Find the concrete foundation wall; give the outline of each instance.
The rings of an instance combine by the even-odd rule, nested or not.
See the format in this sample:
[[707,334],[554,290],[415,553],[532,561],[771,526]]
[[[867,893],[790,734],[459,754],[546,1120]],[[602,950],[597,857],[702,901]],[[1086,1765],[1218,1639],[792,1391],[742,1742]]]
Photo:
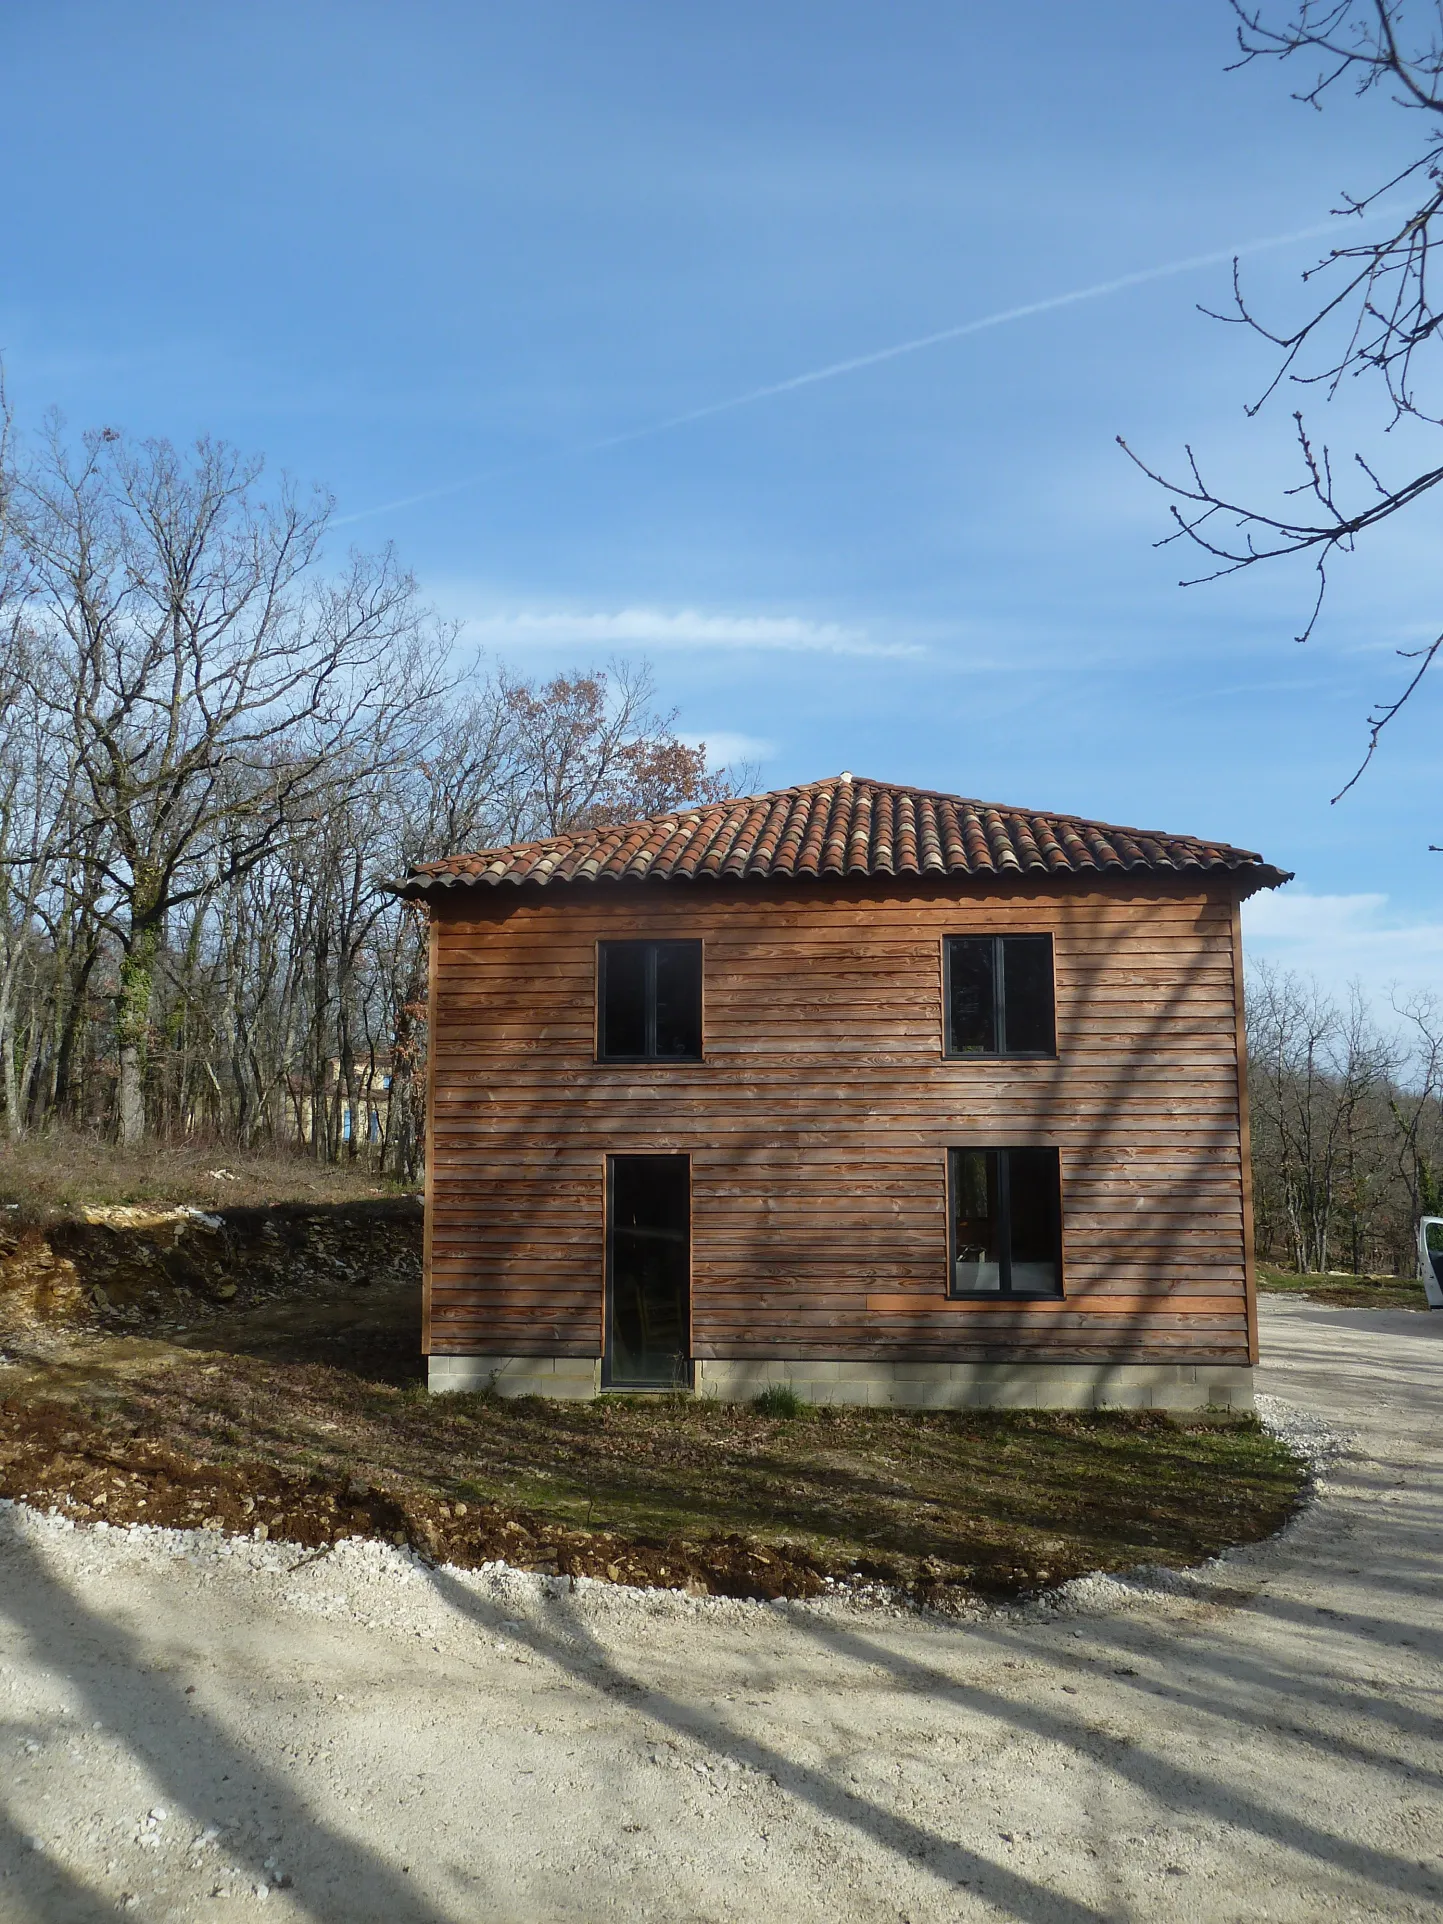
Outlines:
[[490,1354],[459,1356],[433,1355],[429,1358],[428,1385],[431,1392],[492,1390],[499,1395],[510,1397],[541,1395],[564,1399],[591,1399],[600,1391],[600,1359]]
[[730,1401],[748,1400],[775,1383],[788,1385],[807,1402],[936,1409],[990,1407],[1083,1409],[1110,1408],[1185,1410],[1214,1406],[1238,1410],[1253,1409],[1252,1371],[1247,1365],[1022,1363],[859,1363],[804,1360],[757,1362],[722,1360],[696,1363],[697,1393]]
[[[910,1408],[1152,1408],[1179,1411],[1216,1407],[1247,1411],[1253,1408],[1252,1370],[1247,1365],[1060,1363],[854,1363],[800,1359],[767,1361],[703,1360],[696,1362],[696,1394],[724,1401],[747,1401],[772,1385],[786,1384],[807,1402]],[[504,1396],[542,1395],[585,1400],[600,1393],[600,1359],[489,1355],[430,1357],[429,1386],[433,1392],[493,1390]]]

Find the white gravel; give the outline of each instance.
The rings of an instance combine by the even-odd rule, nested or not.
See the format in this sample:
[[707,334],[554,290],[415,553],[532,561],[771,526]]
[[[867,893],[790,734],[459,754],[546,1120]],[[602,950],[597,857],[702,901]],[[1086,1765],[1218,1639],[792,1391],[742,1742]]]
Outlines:
[[1308,1464],[1313,1494],[1317,1493],[1323,1485],[1328,1467],[1346,1448],[1349,1438],[1334,1428],[1318,1414],[1275,1395],[1259,1394],[1256,1398],[1257,1414],[1263,1426]]
[[1443,1688],[1441,1317],[1343,1312],[1268,1305],[1266,1421],[1309,1458],[1315,1500],[1282,1537],[1188,1572],[1084,1579],[1043,1603],[951,1623],[845,1600],[764,1606],[488,1569],[433,1571],[391,1546],[348,1542],[325,1554],[199,1532],[82,1527],[17,1506],[0,1507],[0,1921],[248,1916],[325,1920],[788,1919],[1207,1919],[1430,1918],[1443,1909],[1443,1758],[1435,1715]]

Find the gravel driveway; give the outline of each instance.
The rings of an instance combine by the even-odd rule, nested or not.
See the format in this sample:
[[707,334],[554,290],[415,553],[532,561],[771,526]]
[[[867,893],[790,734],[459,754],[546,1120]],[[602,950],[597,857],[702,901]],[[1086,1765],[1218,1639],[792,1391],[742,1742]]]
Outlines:
[[1281,1541],[1239,1553],[1169,1590],[1087,1584],[1062,1607],[943,1626],[892,1615],[727,1603],[553,1584],[493,1571],[459,1577],[370,1544],[325,1554],[177,1533],[80,1530],[11,1506],[0,1507],[0,1921],[234,1917],[424,1924],[533,1920],[953,1920],[1439,1918],[1443,1897],[1443,1316],[1264,1303],[1265,1391],[1327,1418],[1344,1440],[1318,1501]]

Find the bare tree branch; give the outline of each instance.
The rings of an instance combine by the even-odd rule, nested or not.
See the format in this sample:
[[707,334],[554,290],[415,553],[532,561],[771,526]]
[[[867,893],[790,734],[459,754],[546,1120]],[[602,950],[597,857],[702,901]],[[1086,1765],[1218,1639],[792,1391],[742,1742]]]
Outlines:
[[[1309,70],[1292,98],[1321,111],[1331,93],[1349,86],[1357,97],[1381,90],[1399,110],[1424,114],[1417,157],[1362,194],[1345,193],[1333,213],[1362,223],[1387,218],[1382,234],[1333,248],[1301,277],[1314,299],[1299,323],[1281,328],[1264,321],[1246,296],[1235,259],[1231,308],[1212,317],[1249,330],[1276,352],[1273,372],[1245,413],[1254,418],[1284,385],[1319,390],[1327,401],[1337,396],[1345,377],[1372,380],[1382,389],[1384,433],[1405,422],[1443,428],[1443,386],[1426,354],[1438,347],[1443,308],[1436,304],[1434,261],[1443,213],[1443,0],[1285,0],[1275,7],[1228,0],[1237,21],[1238,68],[1266,59],[1299,63]],[[1310,640],[1324,606],[1331,564],[1379,524],[1408,509],[1443,481],[1443,462],[1388,479],[1377,460],[1356,449],[1339,467],[1327,445],[1314,439],[1299,408],[1293,415],[1299,476],[1274,504],[1214,485],[1188,447],[1183,476],[1167,474],[1117,437],[1128,457],[1171,497],[1172,532],[1158,543],[1189,542],[1212,563],[1180,585],[1192,586],[1287,557],[1312,556],[1316,589],[1297,640]],[[1418,663],[1398,696],[1378,703],[1367,718],[1368,744],[1359,766],[1333,799],[1348,793],[1372,761],[1381,732],[1413,696],[1437,655],[1436,645],[1421,651],[1398,651],[1401,659]],[[1394,211],[1393,196],[1409,196],[1402,212]]]

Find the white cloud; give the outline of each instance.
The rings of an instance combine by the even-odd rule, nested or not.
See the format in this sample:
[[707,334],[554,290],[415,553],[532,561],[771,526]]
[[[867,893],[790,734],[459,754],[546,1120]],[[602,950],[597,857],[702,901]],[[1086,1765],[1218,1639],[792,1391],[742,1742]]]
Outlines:
[[1385,894],[1311,895],[1286,889],[1257,895],[1242,907],[1245,949],[1250,959],[1264,958],[1277,965],[1315,978],[1335,995],[1356,979],[1382,1011],[1386,1011],[1391,990],[1443,989],[1443,922],[1403,922],[1388,914],[1389,897]]
[[821,653],[888,658],[920,658],[926,651],[918,644],[877,642],[861,629],[789,616],[762,616],[706,613],[693,609],[669,610],[634,606],[613,612],[580,612],[530,609],[462,615],[465,638],[498,650],[542,645],[609,649],[627,647],[705,649],[712,648]]
[[1370,926],[1389,901],[1385,894],[1311,895],[1286,889],[1264,892],[1250,899],[1243,908],[1244,927],[1248,936],[1318,940],[1370,933]]
[[709,761],[714,765],[760,764],[770,760],[778,753],[778,744],[774,741],[738,732],[719,729],[702,731],[682,735],[681,739],[693,748],[705,744]]

